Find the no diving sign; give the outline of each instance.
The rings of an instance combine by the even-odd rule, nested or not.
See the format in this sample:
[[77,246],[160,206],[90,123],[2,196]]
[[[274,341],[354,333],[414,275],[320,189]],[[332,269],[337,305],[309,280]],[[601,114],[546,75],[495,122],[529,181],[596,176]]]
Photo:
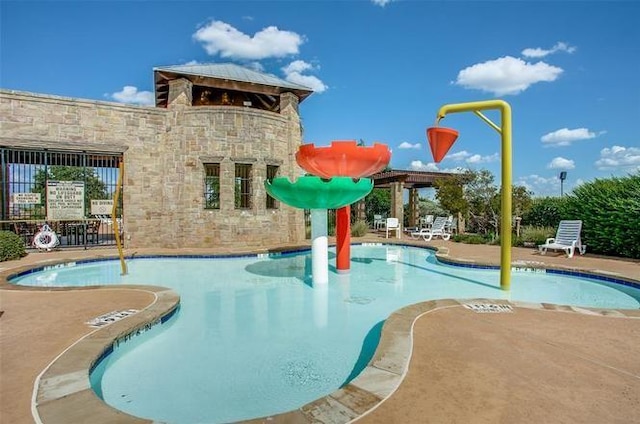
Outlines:
[[477,313],[509,313],[513,312],[512,306],[507,304],[501,304],[479,303],[466,303],[462,306],[473,311]]
[[109,199],[103,200],[91,200],[91,215],[100,215],[111,214],[113,206],[113,200]]

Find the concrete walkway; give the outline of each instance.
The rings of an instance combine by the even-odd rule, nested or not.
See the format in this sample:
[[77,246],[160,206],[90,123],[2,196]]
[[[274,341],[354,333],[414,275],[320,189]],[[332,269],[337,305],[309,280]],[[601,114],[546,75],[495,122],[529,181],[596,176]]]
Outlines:
[[[413,347],[407,372],[398,389],[384,401],[375,400],[375,409],[365,414],[358,422],[395,423],[430,422],[438,423],[531,422],[629,423],[640,415],[640,311],[601,311],[594,313],[574,309],[550,307],[530,307],[514,304],[512,313],[480,314],[453,304],[444,308],[426,308],[412,318]],[[0,310],[5,311],[0,319],[0,418],[7,423],[32,423],[31,400],[35,379],[65,348],[92,331],[85,323],[89,319],[113,310],[134,309],[141,310],[154,301],[154,293],[143,290],[113,288],[106,290],[32,290],[0,285]],[[539,255],[534,250],[515,248],[512,257],[515,266],[530,265],[586,270],[640,281],[640,262],[597,257],[589,254],[568,259],[561,255]],[[456,261],[499,264],[499,247],[435,241],[429,245],[441,248],[441,253]],[[33,253],[20,260],[0,263],[0,271],[5,275],[15,269],[65,260],[114,255],[115,250],[104,250]],[[232,253],[238,250],[186,249],[178,251],[139,249],[131,253]],[[352,242],[399,242],[374,233]],[[405,239],[402,243],[422,245],[427,243]]]

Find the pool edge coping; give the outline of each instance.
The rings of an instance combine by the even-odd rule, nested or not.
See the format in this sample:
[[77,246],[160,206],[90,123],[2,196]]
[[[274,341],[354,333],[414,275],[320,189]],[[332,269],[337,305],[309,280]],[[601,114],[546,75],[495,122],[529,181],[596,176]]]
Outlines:
[[[160,323],[178,309],[180,301],[179,295],[171,289],[158,286],[140,285],[70,287],[44,287],[22,286],[9,283],[7,279],[31,270],[71,263],[82,263],[118,259],[113,254],[80,259],[68,258],[41,264],[27,265],[0,271],[0,289],[44,291],[130,289],[147,291],[154,294],[155,300],[139,313],[88,333],[66,349],[45,368],[35,381],[32,410],[36,422],[49,424],[70,422],[68,412],[72,410],[78,419],[96,418],[97,413],[108,422],[131,423],[153,423],[157,421],[132,416],[109,405],[97,396],[90,387],[89,374],[100,361],[105,358],[119,341],[147,327]],[[270,422],[275,423],[296,421],[307,422],[351,422],[371,413],[394,393],[402,382],[408,370],[413,348],[413,328],[416,321],[425,314],[449,307],[458,307],[473,301],[552,311],[569,312],[606,317],[640,318],[640,310],[586,308],[542,303],[513,302],[500,299],[444,299],[421,302],[403,307],[390,314],[383,327],[379,344],[370,362],[354,380],[328,395],[288,412],[239,422],[244,423]],[[540,264],[528,264],[527,268],[537,268],[613,282],[640,288],[640,282],[625,276],[568,267],[544,266]],[[430,246],[383,242],[354,244],[392,245],[414,247],[435,251],[436,259],[446,265],[499,270],[499,266],[453,259],[434,247]],[[310,250],[308,246],[275,251],[240,254],[203,255],[195,254],[176,255],[172,254],[136,255],[140,258],[217,257],[253,257],[261,254],[278,255]],[[512,263],[512,269],[517,269],[520,263]],[[64,414],[56,421],[56,413]],[[43,415],[49,415],[43,422]],[[327,421],[321,420],[326,415]],[[59,368],[66,371],[55,371]]]

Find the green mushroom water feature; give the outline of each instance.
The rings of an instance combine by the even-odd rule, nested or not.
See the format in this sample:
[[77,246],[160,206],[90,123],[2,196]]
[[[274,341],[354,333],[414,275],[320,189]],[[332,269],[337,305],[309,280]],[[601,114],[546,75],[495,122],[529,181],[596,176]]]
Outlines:
[[373,188],[372,179],[362,178],[358,180],[348,177],[335,177],[328,179],[312,176],[304,176],[299,178],[294,183],[284,176],[275,178],[270,182],[265,180],[265,190],[273,197],[284,203],[294,207],[311,210],[312,240],[312,281],[314,285],[328,284],[328,240],[327,209],[338,209],[351,204],[365,197]]

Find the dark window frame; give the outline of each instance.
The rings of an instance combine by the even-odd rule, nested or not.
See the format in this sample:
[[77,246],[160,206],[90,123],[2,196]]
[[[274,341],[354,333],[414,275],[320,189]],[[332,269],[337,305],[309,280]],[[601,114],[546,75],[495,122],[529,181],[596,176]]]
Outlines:
[[204,203],[204,209],[209,210],[220,210],[220,163],[204,163],[204,191],[203,195]]
[[[266,170],[266,177],[267,181],[271,182],[274,178],[278,176],[280,166],[274,165],[267,165]],[[266,209],[272,210],[275,209],[279,209],[279,201],[271,196],[266,192]]]
[[253,202],[253,186],[252,182],[253,174],[253,165],[249,163],[235,163],[234,184],[234,205],[235,209],[244,210],[251,209]]

